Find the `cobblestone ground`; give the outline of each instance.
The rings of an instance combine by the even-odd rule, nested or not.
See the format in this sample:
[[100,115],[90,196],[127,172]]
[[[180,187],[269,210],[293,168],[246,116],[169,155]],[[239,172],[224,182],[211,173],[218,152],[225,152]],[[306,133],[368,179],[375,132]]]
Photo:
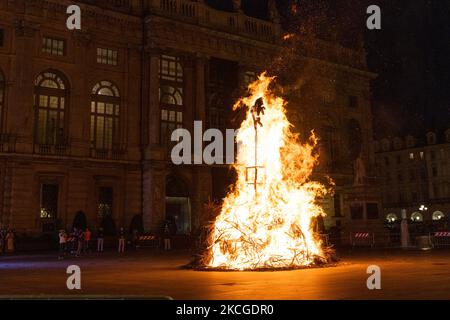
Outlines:
[[[156,296],[169,296],[175,299],[450,299],[450,251],[445,250],[417,251],[385,251],[360,250],[339,252],[342,261],[333,267],[287,271],[267,272],[205,272],[181,269],[190,259],[189,254],[184,252],[158,253],[146,251],[128,252],[121,256],[114,253],[106,253],[102,256],[92,255],[58,261],[55,253],[12,256],[0,256],[0,294],[4,297],[32,295],[39,295],[43,297],[65,295],[105,295],[119,297],[130,295],[143,297]],[[80,266],[82,289],[70,291],[66,286],[67,277],[66,268],[73,264]],[[381,290],[368,290],[366,284],[368,276],[366,270],[369,265],[378,265],[381,269]]]

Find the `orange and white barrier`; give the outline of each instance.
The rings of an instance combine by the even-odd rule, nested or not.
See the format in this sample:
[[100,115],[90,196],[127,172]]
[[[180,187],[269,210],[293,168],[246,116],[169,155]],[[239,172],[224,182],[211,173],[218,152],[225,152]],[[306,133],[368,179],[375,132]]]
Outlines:
[[374,245],[374,234],[369,232],[352,232],[354,233],[350,233],[350,241],[353,247],[358,246],[369,246],[373,247]]
[[434,233],[433,241],[433,245],[438,248],[441,247],[446,247],[450,246],[450,231],[440,231]]

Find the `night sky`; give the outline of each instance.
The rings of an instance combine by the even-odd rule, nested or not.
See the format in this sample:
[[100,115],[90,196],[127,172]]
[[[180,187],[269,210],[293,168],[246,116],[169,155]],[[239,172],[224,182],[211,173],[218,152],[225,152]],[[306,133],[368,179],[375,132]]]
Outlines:
[[[296,31],[300,25],[306,25],[307,29],[325,38],[329,32],[333,33],[333,39],[338,39],[344,46],[353,46],[363,38],[368,55],[369,70],[378,74],[378,78],[372,82],[374,125],[375,137],[410,134],[422,134],[425,130],[441,130],[450,127],[450,22],[450,0],[278,0],[277,4],[283,19],[283,25],[287,31]],[[369,31],[366,27],[366,8],[372,4],[380,5],[382,15],[382,30]],[[243,9],[248,14],[261,18],[267,18],[267,0],[242,0]],[[231,11],[231,1],[206,0],[209,4]]]

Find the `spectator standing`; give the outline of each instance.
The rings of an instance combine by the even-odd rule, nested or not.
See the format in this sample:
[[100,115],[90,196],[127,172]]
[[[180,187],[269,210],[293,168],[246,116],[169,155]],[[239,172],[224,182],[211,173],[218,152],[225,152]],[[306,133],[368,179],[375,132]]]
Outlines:
[[67,234],[65,230],[60,230],[59,233],[59,255],[58,259],[60,260],[64,258],[66,250],[67,236]]
[[88,252],[90,250],[89,246],[92,234],[90,230],[88,229],[90,228],[86,228],[85,232],[84,233],[84,243],[85,247],[84,245],[85,252]]
[[69,245],[70,251],[69,249],[70,254],[72,254],[76,253],[77,249],[78,240],[77,239],[78,230],[77,228],[73,228],[72,232],[70,233],[69,242],[70,242]]
[[97,252],[103,252],[104,240],[104,232],[102,227],[101,226],[98,230],[97,235]]
[[119,253],[123,253],[125,249],[125,232],[123,227],[121,227],[119,231],[118,251]]
[[134,229],[132,235],[132,241],[134,249],[137,250],[139,238],[139,233],[137,229]]
[[78,258],[81,254],[83,247],[84,238],[84,234],[83,230],[78,230],[76,233],[76,238],[77,248],[76,255]]
[[9,229],[6,235],[6,249],[7,253],[14,253],[15,249],[14,241],[15,239],[14,232],[10,229]]
[[166,219],[164,226],[164,232],[163,230],[164,238],[164,250],[166,251],[171,250],[171,236],[170,238],[171,233],[170,226],[170,222],[167,220]]
[[3,229],[4,228],[0,228],[0,255],[4,253],[4,249],[6,240],[6,235]]

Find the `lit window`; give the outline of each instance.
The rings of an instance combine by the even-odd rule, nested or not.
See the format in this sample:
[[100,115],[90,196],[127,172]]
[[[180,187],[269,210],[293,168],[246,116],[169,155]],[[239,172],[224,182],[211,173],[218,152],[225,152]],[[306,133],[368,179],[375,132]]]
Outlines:
[[48,54],[60,56],[64,56],[65,54],[65,41],[63,40],[53,38],[45,37],[43,38],[42,47],[42,52]]
[[160,64],[159,75],[160,79],[159,98],[161,112],[160,117],[160,140],[162,144],[170,144],[172,132],[176,129],[182,127],[183,123],[183,103],[184,99],[183,88],[183,83],[184,79],[183,70],[180,59],[177,57],[162,55],[160,58]]
[[101,48],[97,48],[97,63],[103,64],[112,65],[116,66],[118,63],[118,53],[116,50]]
[[40,219],[50,219],[54,220],[57,218],[58,208],[58,204],[59,186],[56,184],[41,184],[40,205]]
[[62,145],[65,143],[66,131],[65,120],[68,98],[68,92],[66,82],[61,75],[56,74],[58,73],[48,71],[40,74],[36,79],[34,91],[35,103],[34,101],[36,116],[36,141],[38,144],[53,145]]
[[414,153],[410,153],[409,156],[410,160],[414,160]]
[[110,150],[119,144],[119,134],[120,96],[119,91],[115,85],[108,81],[101,81],[95,85],[92,91],[91,102],[91,119],[90,123],[91,143],[93,149],[100,150]]
[[160,68],[159,73],[161,80],[165,80],[179,82],[183,82],[183,70],[181,64],[180,58],[172,56],[164,55],[162,55],[160,59]]
[[424,158],[424,152],[420,152],[420,157],[422,161]]

